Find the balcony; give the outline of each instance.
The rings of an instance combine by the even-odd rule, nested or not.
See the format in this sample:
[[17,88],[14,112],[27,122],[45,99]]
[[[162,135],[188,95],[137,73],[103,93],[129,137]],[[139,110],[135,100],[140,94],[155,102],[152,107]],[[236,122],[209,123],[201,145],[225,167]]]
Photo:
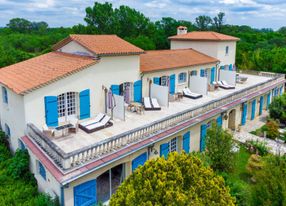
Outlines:
[[260,72],[253,72],[242,75],[248,77],[247,83],[237,85],[235,90],[226,90],[220,89],[209,94],[198,100],[193,100],[185,98],[178,102],[171,102],[169,107],[164,108],[160,111],[146,111],[142,116],[131,112],[126,114],[126,121],[114,120],[114,126],[94,133],[88,134],[81,130],[76,134],[62,138],[54,139],[48,137],[32,124],[28,124],[26,134],[51,158],[55,165],[63,171],[71,170],[114,153],[120,151],[137,143],[151,138],[155,135],[163,132],[177,125],[188,123],[187,126],[191,126],[188,121],[193,120],[194,124],[199,122],[203,114],[215,115],[221,113],[229,103],[245,101],[253,96],[270,90],[279,84],[282,84],[285,80],[285,75]]

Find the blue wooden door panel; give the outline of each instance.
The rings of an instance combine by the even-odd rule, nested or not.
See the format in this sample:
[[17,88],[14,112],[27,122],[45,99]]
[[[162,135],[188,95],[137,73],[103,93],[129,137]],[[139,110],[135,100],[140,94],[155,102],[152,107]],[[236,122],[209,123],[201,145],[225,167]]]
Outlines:
[[158,77],[154,77],[153,79],[153,83],[159,85],[160,85],[160,78]]
[[137,80],[139,81],[134,82],[134,101],[137,102],[141,102],[142,100],[142,80]]
[[253,100],[252,103],[252,108],[251,115],[251,119],[252,121],[255,117],[256,109],[256,100]]
[[89,206],[94,205],[97,203],[96,198],[96,180],[93,180],[86,182],[74,187],[74,205],[77,206]]
[[160,147],[160,156],[164,156],[166,160],[169,153],[169,143],[163,143],[165,144],[161,144]]
[[132,172],[137,168],[140,166],[144,165],[144,164],[147,160],[147,152],[144,153],[135,158],[132,162]]
[[233,65],[231,63],[229,66],[229,70],[232,71],[233,69]]
[[82,119],[89,118],[90,116],[90,90],[88,89],[85,90],[80,92],[79,96],[80,100],[80,119]]
[[202,125],[201,126],[201,130],[200,145],[200,150],[201,152],[205,150],[205,142],[207,131],[207,126],[208,125],[204,124]]
[[266,108],[267,110],[269,106],[271,101],[271,94],[270,92],[267,96],[267,103]]
[[243,106],[242,114],[242,118],[241,125],[245,125],[247,117],[247,103],[244,103]]
[[260,104],[259,111],[259,115],[261,115],[263,111],[264,99],[264,98],[262,95],[260,98]]
[[221,114],[216,120],[216,122],[218,126],[222,126],[223,120]]
[[118,85],[111,85],[111,90],[113,94],[118,95],[120,94],[120,86]]
[[201,69],[200,72],[200,77],[204,77],[204,69]]
[[215,67],[212,67],[211,70],[211,83],[212,85],[215,80],[215,71],[216,71]]
[[175,92],[175,79],[176,75],[174,74],[172,75],[170,75],[170,87],[169,89],[170,91],[169,90],[170,94],[174,94]]
[[57,97],[55,96],[47,96],[44,98],[45,106],[45,114],[46,122],[47,126],[58,126],[58,114],[57,101]]
[[186,132],[183,136],[183,150],[187,153],[191,152],[190,151],[190,131]]

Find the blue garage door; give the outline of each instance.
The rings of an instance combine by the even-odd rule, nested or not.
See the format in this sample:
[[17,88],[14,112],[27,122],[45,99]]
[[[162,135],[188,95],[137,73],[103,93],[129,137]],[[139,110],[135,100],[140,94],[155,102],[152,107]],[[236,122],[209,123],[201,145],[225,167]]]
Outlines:
[[267,103],[266,108],[267,110],[271,102],[271,91],[267,96]]
[[223,122],[222,115],[220,115],[216,120],[217,125],[221,127]]
[[147,152],[144,153],[135,158],[132,162],[132,172],[137,168],[140,166],[144,165],[144,164],[147,160]]
[[74,205],[77,206],[88,206],[95,205],[97,201],[96,200],[96,180],[92,180],[87,182],[86,182],[75,187],[74,188]]

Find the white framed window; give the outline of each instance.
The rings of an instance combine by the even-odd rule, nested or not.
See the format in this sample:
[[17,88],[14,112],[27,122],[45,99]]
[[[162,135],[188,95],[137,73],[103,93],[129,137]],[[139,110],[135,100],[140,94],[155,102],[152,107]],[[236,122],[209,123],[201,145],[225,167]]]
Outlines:
[[4,130],[5,128],[5,133],[7,137],[10,137],[11,135],[10,127],[5,123],[5,124],[4,128],[5,126]]
[[172,139],[171,140],[169,143],[169,152],[173,152],[177,151],[177,138],[176,137]]
[[77,93],[75,92],[69,92],[58,95],[57,99],[58,103],[58,116],[61,117],[65,117],[73,115],[76,115],[77,107]]
[[167,76],[162,76],[161,79],[161,86],[168,86],[168,81],[169,77]]
[[4,103],[8,104],[8,92],[6,88],[2,86],[2,99]]
[[198,71],[195,70],[191,71],[190,77],[191,76],[197,76],[197,72]]
[[179,74],[178,79],[178,83],[185,83],[187,78],[187,73],[185,72],[183,72]]
[[228,55],[229,53],[229,46],[226,46],[225,51],[225,55]]

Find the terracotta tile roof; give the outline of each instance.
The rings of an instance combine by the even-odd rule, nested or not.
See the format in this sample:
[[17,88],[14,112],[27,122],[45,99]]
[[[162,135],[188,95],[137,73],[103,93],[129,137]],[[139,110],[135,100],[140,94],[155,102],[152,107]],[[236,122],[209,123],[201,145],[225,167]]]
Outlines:
[[1,83],[9,88],[13,91],[18,94],[23,94],[35,89],[43,86],[66,76],[72,74],[81,70],[97,62],[93,58],[58,52],[51,52],[46,54],[6,67],[0,69],[0,83]]
[[146,51],[146,53],[140,55],[140,68],[141,72],[147,72],[166,69],[179,68],[188,66],[192,66],[213,63],[215,63],[219,61],[218,59],[208,56],[193,49],[178,49],[176,50],[168,50],[150,51]]
[[76,42],[87,49],[88,50],[95,54],[102,55],[125,55],[140,54],[144,52],[145,51],[141,49],[115,35],[80,35],[74,34],[61,41],[55,45],[53,47],[54,51],[59,49],[63,46],[72,41]]
[[231,36],[215,32],[203,31],[196,31],[194,32],[190,32],[186,34],[177,35],[169,37],[169,39],[174,40],[185,40],[202,41],[239,41],[240,39],[236,37]]

